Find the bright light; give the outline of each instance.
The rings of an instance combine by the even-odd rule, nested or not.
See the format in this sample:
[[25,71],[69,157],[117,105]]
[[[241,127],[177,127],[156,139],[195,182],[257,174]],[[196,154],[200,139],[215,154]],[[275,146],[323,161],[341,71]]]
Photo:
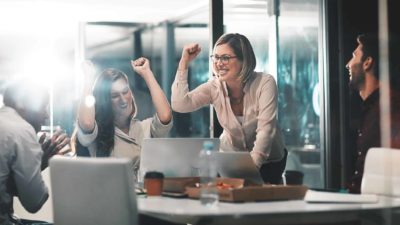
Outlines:
[[23,57],[19,63],[20,71],[19,77],[23,77],[24,79],[28,80],[33,83],[39,83],[46,86],[46,87],[50,87],[70,76],[73,69],[68,67],[67,63],[58,58],[55,50],[45,49],[44,50],[45,46],[43,46],[43,50],[37,50]]
[[79,18],[73,13],[73,9],[69,6],[58,4],[59,5],[49,2],[29,1],[19,2],[15,2],[10,1],[3,4],[0,10],[1,15],[0,26],[2,27],[3,33],[8,30],[14,34],[25,34],[35,36],[41,36],[45,37],[49,34],[54,33],[64,36],[70,32],[70,24],[76,24]]
[[[197,0],[190,3],[188,7],[177,7],[173,11],[168,8],[158,7],[154,7],[154,1],[122,0],[114,2],[112,1],[89,1],[65,0],[61,1],[49,0],[2,0],[0,10],[0,17],[5,19],[0,20],[0,27],[3,29],[8,27],[14,30],[17,23],[22,26],[16,28],[24,32],[32,27],[27,26],[27,23],[33,22],[36,26],[48,22],[52,22],[58,25],[53,28],[60,30],[64,28],[61,24],[70,23],[76,23],[80,21],[103,21],[134,22],[158,23],[172,17],[195,13],[199,9],[207,8],[208,4],[208,0]],[[151,9],[151,16],[149,17],[148,9]],[[8,26],[12,20],[13,26]]]
[[4,105],[3,100],[3,95],[0,94],[0,108]]
[[314,113],[318,116],[320,116],[320,93],[319,82],[314,86],[313,91],[312,102]]
[[95,102],[95,97],[93,95],[89,95],[85,97],[85,104],[87,107],[91,107],[94,106]]
[[[271,26],[270,28],[269,39],[268,38],[269,44],[269,55],[268,53],[269,59],[269,68],[268,73],[272,75],[277,82],[277,76],[278,67],[277,63],[278,59],[277,56],[278,52],[277,45],[278,41],[276,35],[276,28],[275,26]],[[275,22],[276,18],[272,18],[271,16],[271,22]]]

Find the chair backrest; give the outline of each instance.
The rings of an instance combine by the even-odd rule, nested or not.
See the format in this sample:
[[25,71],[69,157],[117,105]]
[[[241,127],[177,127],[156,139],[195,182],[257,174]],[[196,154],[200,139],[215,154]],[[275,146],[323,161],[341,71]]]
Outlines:
[[364,173],[361,186],[361,194],[376,194],[390,196],[395,196],[400,197],[400,149],[380,148],[372,148],[368,150],[364,166]]
[[137,207],[132,168],[132,162],[128,159],[104,158],[80,158],[54,157],[50,162],[50,174],[51,178],[54,219],[55,225],[70,225],[74,224],[97,225],[109,225],[113,224],[124,225],[131,225],[138,224]]

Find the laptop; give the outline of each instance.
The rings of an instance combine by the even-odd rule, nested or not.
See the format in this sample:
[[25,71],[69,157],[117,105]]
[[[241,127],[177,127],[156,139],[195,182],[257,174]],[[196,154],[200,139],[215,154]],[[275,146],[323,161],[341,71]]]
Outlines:
[[198,156],[203,147],[203,141],[211,141],[214,145],[214,151],[219,151],[219,146],[220,140],[217,138],[147,138],[149,139],[144,139],[142,147],[140,164],[139,181],[143,181],[143,178],[146,172],[151,171],[155,171],[162,172],[165,177],[180,177],[199,176],[199,169]]
[[214,154],[217,166],[218,173],[221,177],[234,178],[241,178],[245,180],[245,183],[252,184],[260,185],[265,184],[258,169],[251,158],[250,153],[246,152],[215,152]]

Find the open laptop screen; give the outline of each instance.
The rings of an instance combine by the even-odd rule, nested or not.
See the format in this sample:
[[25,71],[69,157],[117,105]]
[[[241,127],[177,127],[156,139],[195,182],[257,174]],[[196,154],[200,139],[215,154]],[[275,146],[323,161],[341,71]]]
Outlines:
[[158,171],[163,173],[165,177],[179,177],[198,176],[198,155],[203,147],[203,141],[210,141],[214,143],[214,150],[219,151],[219,138],[151,138],[149,139],[144,139],[141,153],[140,172],[139,176],[143,177],[146,172],[151,171]]
[[246,183],[252,184],[256,184],[260,185],[264,183],[258,169],[254,163],[249,153],[247,152],[215,152],[214,155],[216,160],[217,168],[218,172],[221,177],[236,178],[240,178],[244,179]]

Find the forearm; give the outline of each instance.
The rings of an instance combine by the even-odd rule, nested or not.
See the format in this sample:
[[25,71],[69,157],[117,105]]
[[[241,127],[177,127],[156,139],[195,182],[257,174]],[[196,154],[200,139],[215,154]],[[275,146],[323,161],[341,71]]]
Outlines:
[[183,113],[192,112],[204,106],[211,104],[211,89],[216,87],[209,82],[204,83],[199,86],[190,92],[187,81],[187,70],[182,71],[178,70],[176,77],[171,89],[171,101],[172,109],[177,112]]
[[48,189],[45,184],[41,176],[38,172],[37,174],[32,174],[31,181],[27,179],[29,177],[17,178],[15,179],[26,179],[21,182],[21,180],[17,181],[17,187],[18,197],[21,203],[26,210],[31,213],[35,213],[40,210],[43,205],[47,200],[49,195],[48,193]]
[[90,87],[86,87],[85,86],[84,91],[79,104],[78,113],[77,117],[79,126],[83,131],[88,133],[93,131],[95,124],[95,107],[92,101],[91,103],[90,101],[95,99],[91,99],[89,98],[93,98],[92,92]]
[[187,70],[189,66],[189,62],[186,60],[181,58],[181,59],[178,65],[178,70]]
[[147,73],[152,73],[145,77],[145,81],[150,91],[151,96],[153,104],[154,104],[157,114],[160,120],[163,124],[166,124],[170,122],[172,118],[172,112],[170,106],[166,97],[163,91],[154,77],[154,76],[151,71]]
[[257,131],[256,138],[253,149],[251,151],[251,155],[255,164],[259,167],[268,159],[271,153],[272,142],[273,142],[275,131],[276,130],[271,127],[266,127],[262,130]]

